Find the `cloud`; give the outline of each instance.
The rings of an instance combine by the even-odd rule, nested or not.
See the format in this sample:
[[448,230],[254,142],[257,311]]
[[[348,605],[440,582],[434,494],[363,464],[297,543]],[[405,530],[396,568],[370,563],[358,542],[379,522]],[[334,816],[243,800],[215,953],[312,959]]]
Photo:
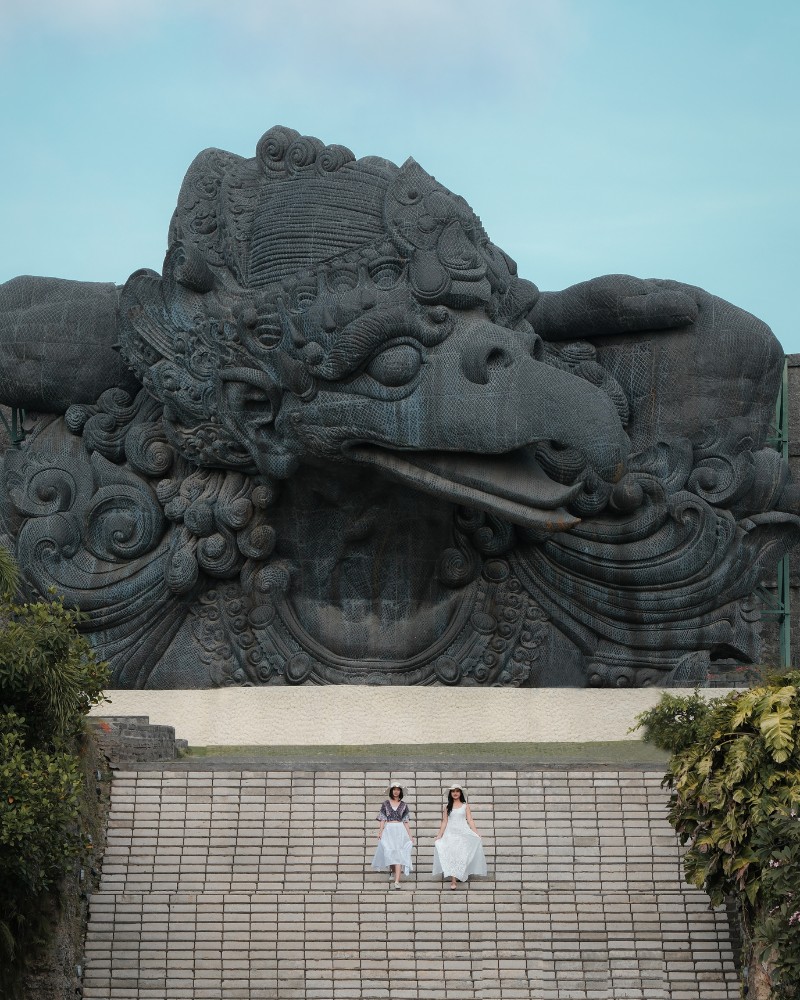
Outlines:
[[190,35],[207,28],[221,51],[239,50],[249,57],[258,46],[264,58],[282,66],[291,59],[297,71],[343,73],[362,67],[396,79],[397,84],[417,89],[432,81],[452,89],[469,91],[471,77],[489,78],[489,95],[499,99],[505,88],[524,88],[545,79],[581,30],[573,0],[499,0],[491,5],[481,0],[407,0],[401,5],[373,0],[307,0],[299,4],[286,0],[183,0],[87,0],[0,0],[0,41],[36,32],[91,43],[101,36],[106,43],[122,47],[138,44],[142,37],[169,34],[177,47],[181,44],[181,24]]
[[112,32],[157,20],[165,6],[157,0],[64,0],[0,0],[0,38],[10,39],[21,33],[27,33],[30,29],[69,36]]
[[479,71],[485,62],[500,63],[511,75],[524,74],[535,59],[562,46],[575,22],[571,3],[560,0],[505,0],[491,5],[482,0],[407,0],[402,4],[378,3],[373,0],[309,0],[288,10],[285,2],[240,0],[229,9],[233,16],[224,20],[233,31],[240,17],[251,31],[260,31],[264,37],[292,38],[296,52],[305,47],[326,54],[332,65],[349,57],[358,61],[368,58],[383,65],[457,65],[461,73],[451,81],[456,90],[466,75]]

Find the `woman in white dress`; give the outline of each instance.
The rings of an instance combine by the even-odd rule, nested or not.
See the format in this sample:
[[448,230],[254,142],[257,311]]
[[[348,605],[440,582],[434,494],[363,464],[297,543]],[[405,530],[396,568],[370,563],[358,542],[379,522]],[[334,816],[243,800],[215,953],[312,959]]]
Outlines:
[[442,822],[435,841],[433,861],[433,874],[451,878],[450,888],[455,891],[458,881],[466,881],[470,875],[487,875],[487,868],[481,838],[476,828],[462,787],[456,783],[449,789],[447,805],[443,809]]
[[392,784],[388,791],[389,798],[383,802],[376,818],[379,822],[378,837],[378,844],[371,863],[373,869],[380,870],[389,867],[393,874],[395,890],[401,887],[400,878],[401,868],[407,876],[412,868],[411,852],[413,847],[413,838],[410,833],[410,811],[403,799],[403,788],[398,784]]

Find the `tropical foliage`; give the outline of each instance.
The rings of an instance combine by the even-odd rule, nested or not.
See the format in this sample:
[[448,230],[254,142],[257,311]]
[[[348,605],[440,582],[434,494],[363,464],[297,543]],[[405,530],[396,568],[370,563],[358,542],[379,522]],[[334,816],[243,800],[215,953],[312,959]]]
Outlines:
[[[776,677],[763,686],[712,700],[701,709],[698,692],[685,699],[666,694],[655,708],[639,717],[636,723],[652,741],[673,750],[664,781],[671,790],[669,819],[687,848],[683,861],[687,881],[705,890],[716,906],[728,896],[738,897],[743,917],[745,936],[754,957],[768,962],[775,997],[785,1000],[800,998],[800,753],[800,671]],[[669,717],[674,718],[674,737],[669,738]]]
[[776,1000],[796,1000],[800,995],[800,819],[796,812],[777,816],[758,830],[753,840],[753,849],[760,867],[762,904],[757,914],[753,934],[757,949],[757,958],[772,968],[773,996]]

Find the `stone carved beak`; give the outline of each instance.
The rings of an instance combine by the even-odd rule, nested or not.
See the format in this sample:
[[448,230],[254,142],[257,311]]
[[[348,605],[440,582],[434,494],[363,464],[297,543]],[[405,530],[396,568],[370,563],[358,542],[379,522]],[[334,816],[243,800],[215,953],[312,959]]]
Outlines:
[[355,461],[378,468],[384,474],[422,492],[443,497],[460,505],[481,509],[512,523],[549,533],[567,530],[579,523],[580,519],[567,511],[564,506],[580,488],[580,484],[563,486],[548,478],[534,457],[532,449],[519,449],[507,455],[479,456],[471,453],[438,451],[398,452],[374,445],[363,444],[349,447],[348,452]]
[[381,440],[349,441],[343,450],[351,460],[380,469],[384,474],[418,489],[470,507],[477,507],[518,525],[548,532],[567,530],[580,520],[565,508],[583,485],[582,478],[568,485],[550,479],[534,455],[538,443],[583,454],[586,473],[612,484],[624,474],[629,442],[609,395],[587,381],[533,358],[523,337],[487,322],[478,327],[455,333],[429,355],[418,389],[401,403],[392,427],[403,430]]

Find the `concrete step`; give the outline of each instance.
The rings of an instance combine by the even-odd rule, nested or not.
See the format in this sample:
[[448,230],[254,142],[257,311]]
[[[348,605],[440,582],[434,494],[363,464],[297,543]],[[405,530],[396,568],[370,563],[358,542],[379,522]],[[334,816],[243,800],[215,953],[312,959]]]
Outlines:
[[[180,997],[357,1000],[368,997],[555,1000],[559,999],[732,1000],[739,996],[725,913],[709,910],[705,894],[682,885],[679,846],[665,819],[667,796],[660,786],[660,773],[637,771],[425,771],[391,776],[406,784],[418,842],[414,870],[399,892],[389,888],[388,877],[368,867],[376,840],[375,816],[390,776],[378,771],[323,772],[250,770],[120,772],[115,776],[101,888],[92,898],[83,996],[119,1000]],[[464,783],[485,848],[490,874],[452,892],[431,876],[432,846],[441,815],[443,792],[454,779]]]
[[176,740],[174,727],[160,724],[151,724],[148,716],[92,716],[89,720],[102,751],[109,761],[112,767],[139,762],[162,762],[175,760],[180,750],[187,747],[186,740]]

